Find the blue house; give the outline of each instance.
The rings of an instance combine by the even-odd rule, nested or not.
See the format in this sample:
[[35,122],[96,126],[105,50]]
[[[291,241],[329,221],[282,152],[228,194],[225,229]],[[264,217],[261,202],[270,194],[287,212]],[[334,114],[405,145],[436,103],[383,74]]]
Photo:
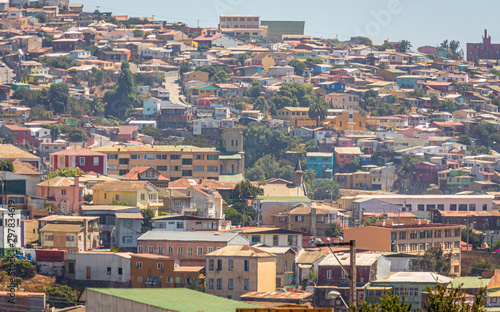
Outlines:
[[161,100],[153,97],[151,97],[144,100],[143,101],[143,114],[146,115],[152,115],[156,114],[160,112],[160,104]]
[[334,66],[327,64],[315,64],[313,68],[314,73],[316,74],[325,73],[325,72],[327,73],[334,68],[332,67]]
[[338,82],[322,82],[324,83],[319,83],[318,86],[327,91],[328,95],[329,93],[333,93],[344,92],[345,90],[345,84]]
[[396,78],[397,85],[398,84],[399,84],[401,88],[411,89],[415,89],[418,81],[422,81],[425,79],[421,76],[413,75],[403,75]]
[[332,175],[333,166],[334,160],[333,153],[310,152],[306,154],[306,170],[312,169],[314,171],[317,178],[330,178]]
[[405,71],[410,75],[412,75],[412,72],[417,70],[421,70],[422,69],[421,65],[417,64],[402,64],[404,65],[399,65],[395,67],[396,69],[400,70]]

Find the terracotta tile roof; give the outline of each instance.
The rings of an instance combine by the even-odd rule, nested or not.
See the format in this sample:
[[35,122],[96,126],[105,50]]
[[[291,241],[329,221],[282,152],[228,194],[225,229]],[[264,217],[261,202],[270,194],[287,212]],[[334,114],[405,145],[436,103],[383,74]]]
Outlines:
[[[123,177],[127,177],[130,180],[140,180],[140,174],[146,172],[147,170],[151,170],[156,171],[156,170],[150,167],[144,166],[138,166],[140,167],[135,167],[131,169],[130,170],[127,174],[123,175]],[[159,173],[159,177],[157,180],[164,181],[169,181],[169,179],[160,174]],[[150,179],[152,180],[156,180],[157,179]]]
[[79,233],[77,232],[83,231],[84,227],[80,225],[76,224],[47,224],[38,232],[64,232]]
[[41,173],[32,165],[28,163],[15,159],[13,162],[14,168],[14,172],[15,174],[26,175],[41,175]]
[[138,126],[134,126],[120,125],[119,127],[118,125],[119,134],[128,134],[132,135],[133,133],[133,132],[138,130]]
[[0,144],[0,159],[27,159],[40,160],[40,158],[39,157],[32,154],[14,146],[15,145],[7,144]]
[[140,190],[142,188],[147,186],[148,184],[153,187],[149,182],[143,181],[129,181],[125,180],[123,181],[117,181],[105,182],[97,184],[92,188],[93,190],[114,191],[118,191],[131,192]]
[[71,155],[88,156],[105,156],[106,154],[101,153],[88,149],[66,149],[56,152],[50,154],[53,155],[63,155],[67,156]]
[[207,254],[206,256],[218,256],[218,257],[222,256],[251,257],[276,257],[275,255],[266,251],[247,245],[229,245],[222,248]]

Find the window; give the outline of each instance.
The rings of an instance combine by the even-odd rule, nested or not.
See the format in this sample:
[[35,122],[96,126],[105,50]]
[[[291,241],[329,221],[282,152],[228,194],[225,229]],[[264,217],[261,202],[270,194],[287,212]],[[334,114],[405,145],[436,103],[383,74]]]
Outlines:
[[192,176],[192,170],[182,170],[182,176]]
[[118,275],[123,275],[123,268],[119,267],[118,270]]
[[157,269],[162,270],[163,268],[163,263],[157,263]]
[[209,266],[209,271],[213,271],[214,269],[214,259],[209,259],[209,263],[208,268]]
[[418,207],[418,211],[424,211],[425,209],[425,205],[421,204],[419,204]]
[[154,252],[154,246],[148,246],[148,252],[149,254],[153,254]]
[[192,159],[183,158],[182,161],[182,165],[192,165]]
[[476,209],[476,205],[474,204],[469,204],[469,211],[475,211]]
[[213,252],[213,247],[207,247],[207,253],[209,253]]
[[176,228],[179,229],[184,229],[184,223],[182,222],[176,222]]
[[459,204],[459,211],[467,211],[467,204]]
[[222,271],[222,259],[218,259],[217,262],[217,271]]
[[249,271],[249,260],[244,260],[244,271]]
[[273,246],[278,246],[278,235],[273,235]]
[[174,253],[174,248],[172,246],[168,246],[168,255],[173,255]]
[[73,235],[66,235],[66,241],[70,242],[74,242],[75,240],[75,236]]
[[138,247],[138,253],[144,253],[144,246],[140,245]]
[[183,251],[183,247],[182,246],[178,246],[177,250],[177,254],[180,255],[182,255]]
[[434,210],[436,206],[434,205],[432,205],[428,204],[426,208],[427,212],[428,211]]
[[457,209],[457,205],[455,204],[450,204],[450,211],[456,211]]
[[144,201],[145,199],[145,194],[141,194],[141,200]]
[[196,160],[204,160],[204,155],[195,155],[194,158]]
[[53,235],[44,235],[45,242],[46,241],[53,241]]
[[249,290],[249,279],[244,279],[244,284],[243,286],[244,290]]
[[79,160],[80,167],[81,166],[85,166],[85,158],[84,157],[80,157]]
[[341,270],[341,279],[343,280],[347,279],[347,276],[345,272],[343,271],[345,270]]
[[207,166],[207,172],[217,172],[218,170],[218,166]]
[[180,166],[171,166],[171,171],[180,171],[180,169],[181,171]]
[[142,269],[142,262],[137,262],[136,265],[136,269]]
[[488,210],[488,208],[487,204],[483,204],[482,209],[484,211]]
[[197,172],[204,171],[204,166],[194,166],[193,169],[193,171]]
[[217,286],[217,290],[222,290],[222,279],[220,278],[219,277],[216,281]]
[[158,253],[159,255],[163,255],[163,246],[159,246],[158,249]]
[[112,159],[114,160],[118,159],[118,154],[108,154],[107,157],[108,159]]
[[228,279],[228,288],[229,290],[233,290],[233,279]]
[[142,157],[138,154],[131,154],[130,158],[134,160],[140,160],[141,158]]
[[166,166],[156,166],[156,170],[161,171],[167,171],[168,169],[168,167]]
[[213,280],[212,278],[208,280],[208,289],[213,290],[214,288],[214,278]]
[[445,237],[451,237],[452,233],[451,229],[445,229]]
[[399,239],[406,239],[406,232],[404,231],[400,231],[399,234]]
[[218,155],[207,155],[207,160],[218,160]]
[[228,271],[233,271],[234,269],[234,263],[233,259],[229,259],[228,262]]
[[197,247],[197,255],[203,255],[203,248],[204,247],[201,246]]
[[157,160],[167,160],[167,154],[157,154],[156,157]]
[[410,239],[417,239],[417,231],[410,231]]
[[193,247],[187,247],[187,255],[192,255],[193,253]]
[[303,222],[304,218],[303,220],[303,216],[295,216],[295,221],[298,222]]
[[177,160],[181,159],[181,155],[171,155],[171,160]]
[[327,270],[327,279],[332,279],[332,270]]
[[64,190],[61,190],[61,195],[66,195],[66,190],[62,189]]
[[256,243],[260,243],[260,235],[253,235],[251,236],[252,242],[252,244]]
[[111,275],[111,267],[107,267],[107,275]]
[[438,210],[443,211],[444,209],[444,205],[442,204],[438,204],[437,207]]

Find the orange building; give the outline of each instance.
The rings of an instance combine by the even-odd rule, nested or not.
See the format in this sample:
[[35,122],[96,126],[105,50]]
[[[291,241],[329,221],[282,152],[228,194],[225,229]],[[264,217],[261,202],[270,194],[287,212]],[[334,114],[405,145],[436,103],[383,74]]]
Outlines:
[[291,126],[298,128],[303,127],[309,127],[316,126],[316,120],[311,119],[308,114],[309,108],[307,107],[283,107],[277,111],[278,119],[286,120],[290,122]]
[[174,281],[174,274],[175,262],[174,258],[160,255],[148,254],[131,254],[131,288],[172,288],[175,286]]
[[366,131],[366,117],[363,117],[358,111],[354,110],[329,109],[325,124],[336,130],[343,130]]

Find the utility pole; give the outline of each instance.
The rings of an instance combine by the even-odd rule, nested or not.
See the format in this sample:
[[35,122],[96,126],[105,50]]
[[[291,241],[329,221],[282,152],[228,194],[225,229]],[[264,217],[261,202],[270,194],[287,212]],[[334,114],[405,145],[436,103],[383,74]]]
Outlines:
[[[357,292],[356,285],[357,279],[356,256],[356,245],[355,240],[350,240],[349,242],[329,243],[325,243],[327,244],[321,243],[315,245],[318,247],[329,247],[330,251],[341,267],[344,272],[349,278],[349,302],[350,306],[357,307]],[[350,262],[349,273],[347,270],[338,258],[331,248],[331,246],[350,246]]]

